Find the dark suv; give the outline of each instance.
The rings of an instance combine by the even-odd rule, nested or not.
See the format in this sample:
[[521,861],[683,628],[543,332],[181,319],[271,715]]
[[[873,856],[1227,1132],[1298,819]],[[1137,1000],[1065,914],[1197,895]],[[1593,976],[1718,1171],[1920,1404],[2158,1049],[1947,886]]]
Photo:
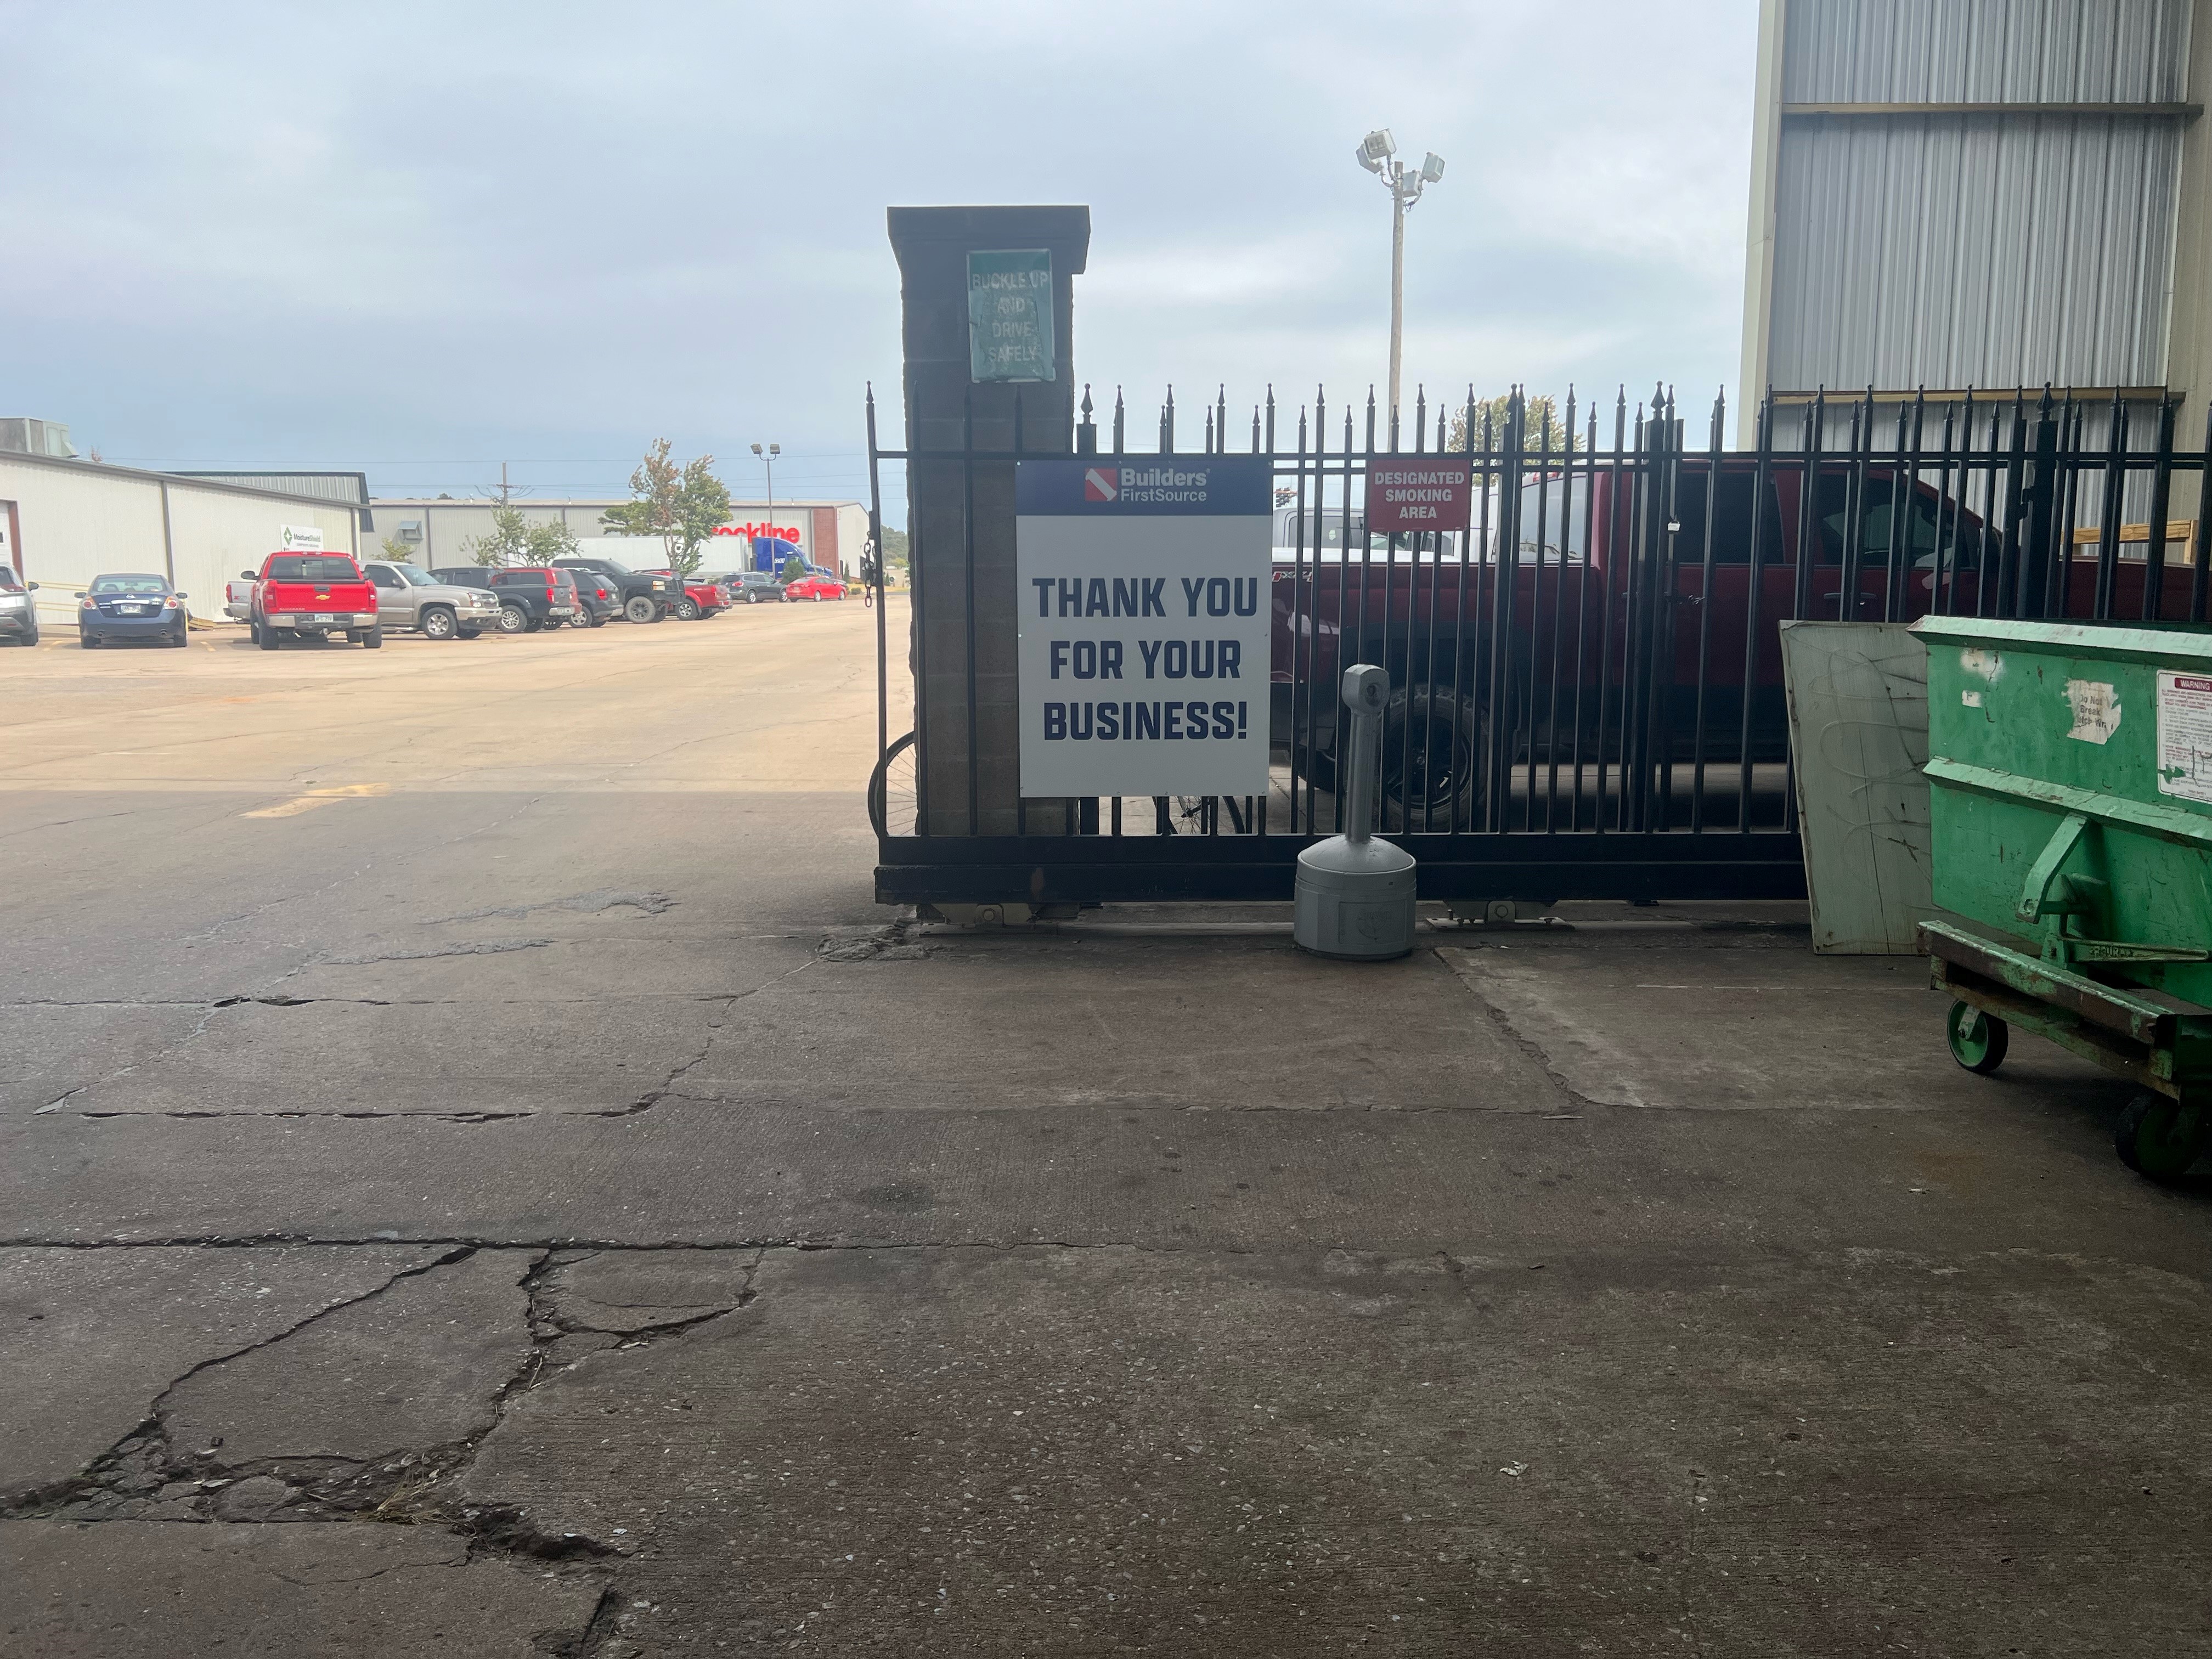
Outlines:
[[457,586],[489,590],[501,602],[499,632],[518,634],[566,625],[577,614],[579,600],[572,574],[567,570],[538,566],[499,568],[466,567],[441,569],[431,573],[438,580]]
[[620,599],[624,617],[632,623],[655,623],[670,615],[684,595],[682,579],[666,572],[636,572],[612,559],[588,556],[574,556],[553,561],[556,568],[592,572],[605,577]]

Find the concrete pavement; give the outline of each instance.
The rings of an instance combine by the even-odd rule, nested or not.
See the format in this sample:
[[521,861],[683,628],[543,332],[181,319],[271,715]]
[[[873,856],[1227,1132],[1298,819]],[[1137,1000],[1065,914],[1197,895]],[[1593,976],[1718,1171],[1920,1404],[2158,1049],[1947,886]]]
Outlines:
[[381,651],[0,652],[0,1650],[61,1654],[829,1653],[2179,1653],[2207,1651],[2204,1190],[2148,1188],[2111,1158],[2106,1123],[2124,1091],[2027,1041],[1996,1080],[1952,1066],[1916,964],[1815,960],[1789,907],[1571,907],[1571,927],[1430,934],[1411,960],[1358,971],[1298,957],[1276,911],[1127,910],[1033,933],[957,935],[878,915],[860,791],[875,749],[872,616],[853,605],[738,611],[713,622]]

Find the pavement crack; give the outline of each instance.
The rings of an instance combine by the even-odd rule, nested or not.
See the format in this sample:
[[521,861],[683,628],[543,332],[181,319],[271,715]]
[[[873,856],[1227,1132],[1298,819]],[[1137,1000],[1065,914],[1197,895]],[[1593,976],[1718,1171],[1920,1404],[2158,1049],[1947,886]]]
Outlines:
[[696,1053],[674,1067],[660,1085],[644,1093],[629,1109],[605,1115],[629,1115],[647,1111],[673,1093],[678,1086],[697,1066],[704,1062],[735,1005],[811,968],[820,958],[812,958],[746,990],[715,999],[723,1004],[708,1023],[707,1033]]
[[225,1480],[210,1484],[199,1480],[204,1471],[179,1456],[170,1441],[166,1414],[168,1403],[179,1388],[199,1374],[283,1342],[327,1318],[379,1298],[397,1284],[470,1256],[474,1245],[454,1243],[420,1263],[399,1268],[368,1290],[328,1304],[273,1334],[198,1362],[165,1384],[155,1396],[147,1415],[112,1447],[74,1477],[31,1491],[0,1506],[0,1520],[59,1515],[73,1519],[103,1520],[133,1498],[177,1483],[190,1481],[207,1491],[222,1487],[241,1475],[228,1470]]
[[444,957],[495,955],[550,946],[557,942],[550,939],[460,942],[441,946],[368,955],[320,957],[316,966],[359,966],[390,962],[416,961]]
[[542,910],[562,909],[586,914],[599,914],[615,908],[633,908],[650,915],[659,915],[675,907],[678,900],[668,895],[654,891],[633,892],[611,890],[596,890],[584,894],[526,905],[484,908],[437,919],[422,925],[430,926],[491,918],[520,919]]
[[1470,974],[1457,969],[1437,948],[1435,951],[1441,962],[1484,1011],[1498,1030],[1540,1069],[1562,1097],[1574,1108],[1574,1115],[1598,1110],[1601,1104],[1577,1091],[1562,1073],[1554,1067],[1547,1051],[1538,1043],[1522,1035],[1495,1003],[1484,995]]

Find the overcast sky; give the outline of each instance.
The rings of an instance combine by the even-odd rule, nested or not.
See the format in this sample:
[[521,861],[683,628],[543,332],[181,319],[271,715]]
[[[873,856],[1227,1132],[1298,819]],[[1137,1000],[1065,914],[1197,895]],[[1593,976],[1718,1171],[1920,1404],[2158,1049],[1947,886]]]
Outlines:
[[1226,1],[1054,8],[1031,3],[532,5],[15,4],[0,56],[0,411],[67,422],[77,447],[127,465],[362,469],[377,495],[477,491],[512,471],[537,496],[617,492],[648,439],[715,453],[740,495],[758,490],[750,442],[781,441],[778,495],[862,493],[861,387],[897,383],[897,275],[883,228],[887,204],[1080,202],[1094,214],[1090,270],[1075,288],[1078,377],[1127,389],[1147,432],[1165,382],[1194,406],[1224,381],[1243,420],[1268,380],[1287,397],[1360,392],[1386,373],[1388,197],[1352,158],[1363,132],[1386,124],[1412,156],[1435,149],[1450,168],[1408,220],[1407,381],[1488,391],[1675,381],[1696,409],[1736,372],[1756,0],[1579,0],[1572,6]]

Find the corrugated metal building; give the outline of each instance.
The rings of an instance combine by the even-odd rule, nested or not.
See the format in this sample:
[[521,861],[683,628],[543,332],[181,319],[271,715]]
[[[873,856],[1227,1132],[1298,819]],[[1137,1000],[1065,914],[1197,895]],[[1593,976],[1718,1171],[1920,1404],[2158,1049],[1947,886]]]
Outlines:
[[227,581],[280,548],[285,527],[319,531],[326,547],[353,552],[358,545],[356,510],[329,501],[211,479],[187,478],[57,457],[0,452],[0,554],[26,578],[41,584],[36,598],[42,626],[56,629],[74,625],[74,592],[98,574],[127,572],[162,574],[188,595],[188,607],[196,617],[222,620]]
[[2050,385],[2100,390],[2173,386],[2198,411],[2212,393],[2212,213],[2202,102],[2212,42],[2212,0],[1765,0],[1762,15],[1740,408],[1753,406],[1760,391],[1960,389]]

